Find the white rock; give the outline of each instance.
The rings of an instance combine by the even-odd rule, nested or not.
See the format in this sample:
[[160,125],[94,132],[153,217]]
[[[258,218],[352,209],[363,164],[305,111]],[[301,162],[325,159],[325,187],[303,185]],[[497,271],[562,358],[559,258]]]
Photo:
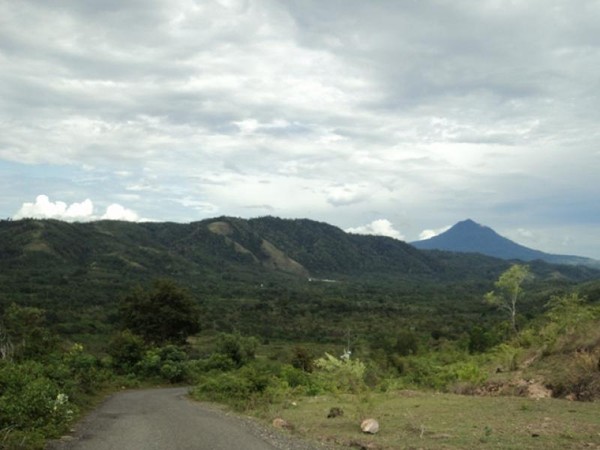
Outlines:
[[361,424],[361,430],[365,433],[376,434],[379,430],[379,424],[377,420],[370,418],[363,420]]

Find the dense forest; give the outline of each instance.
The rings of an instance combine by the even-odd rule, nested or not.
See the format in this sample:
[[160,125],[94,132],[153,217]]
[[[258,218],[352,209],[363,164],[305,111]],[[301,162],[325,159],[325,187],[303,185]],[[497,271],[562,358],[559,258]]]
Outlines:
[[[201,307],[202,330],[250,333],[267,338],[322,340],[335,340],[349,328],[360,334],[369,333],[369,327],[382,328],[407,327],[424,334],[457,336],[469,330],[470,324],[491,319],[496,310],[483,304],[481,298],[500,274],[510,266],[509,262],[481,255],[419,250],[403,242],[385,237],[350,235],[333,226],[308,220],[289,220],[268,217],[252,220],[221,218],[188,224],[110,222],[70,223],[48,220],[0,221],[0,307],[5,308],[13,302],[46,310],[49,322],[60,334],[80,340],[110,332],[116,324],[116,313],[119,300],[128,290],[140,284],[147,285],[159,278],[169,278],[186,288]],[[566,291],[575,284],[597,278],[600,272],[584,267],[550,265],[534,261],[531,265],[535,275],[530,297],[520,313],[529,317],[540,312],[549,295]]]

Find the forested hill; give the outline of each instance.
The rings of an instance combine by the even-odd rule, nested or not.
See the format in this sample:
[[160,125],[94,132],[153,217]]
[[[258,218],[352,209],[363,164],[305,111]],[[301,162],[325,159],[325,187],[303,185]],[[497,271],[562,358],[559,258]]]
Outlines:
[[[4,278],[23,276],[33,280],[53,274],[65,283],[75,279],[109,280],[126,278],[141,279],[160,277],[193,280],[209,275],[247,278],[284,275],[299,278],[322,278],[391,276],[406,280],[461,281],[472,279],[492,280],[508,266],[508,262],[486,256],[419,250],[404,242],[386,237],[348,234],[334,226],[305,219],[291,220],[267,217],[248,220],[228,217],[222,217],[187,224],[167,223],[139,223],[108,221],[80,223],[30,219],[0,222],[0,267]],[[567,267],[536,263],[534,270],[546,277],[561,277],[577,281],[597,277],[600,272],[582,267]]]
[[[370,333],[369,327],[409,326],[425,329],[448,328],[459,334],[488,312],[481,298],[512,262],[481,255],[419,250],[403,242],[389,238],[348,234],[333,226],[308,220],[287,220],[270,217],[249,220],[222,217],[188,224],[102,221],[86,223],[69,223],[51,220],[0,221],[0,313],[13,303],[38,307],[48,312],[48,321],[62,334],[89,341],[91,335],[103,339],[115,330],[119,300],[136,285],[147,286],[159,278],[168,278],[187,290],[202,306],[202,329],[221,331],[237,330],[249,334],[286,339],[333,339],[349,327],[362,333]],[[600,279],[600,272],[590,268],[531,262],[536,286],[530,286],[531,298],[523,313],[534,315],[542,311],[550,296],[583,281]]]

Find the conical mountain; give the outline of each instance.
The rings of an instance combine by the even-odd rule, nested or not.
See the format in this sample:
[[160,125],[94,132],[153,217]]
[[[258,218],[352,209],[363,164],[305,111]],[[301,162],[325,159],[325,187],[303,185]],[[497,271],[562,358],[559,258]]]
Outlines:
[[477,223],[469,218],[456,224],[445,232],[426,240],[417,241],[410,243],[415,247],[425,250],[431,250],[435,249],[456,252],[478,253],[503,259],[527,261],[541,260],[553,263],[566,264],[579,264],[598,267],[600,262],[589,258],[566,255],[556,255],[529,248],[514,242],[500,235],[491,228]]

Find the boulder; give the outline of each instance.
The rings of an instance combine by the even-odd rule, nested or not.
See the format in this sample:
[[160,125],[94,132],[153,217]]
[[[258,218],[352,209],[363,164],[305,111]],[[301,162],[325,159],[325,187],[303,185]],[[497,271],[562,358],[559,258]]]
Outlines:
[[379,424],[377,420],[370,418],[363,420],[361,424],[361,429],[364,433],[375,434],[379,431]]

